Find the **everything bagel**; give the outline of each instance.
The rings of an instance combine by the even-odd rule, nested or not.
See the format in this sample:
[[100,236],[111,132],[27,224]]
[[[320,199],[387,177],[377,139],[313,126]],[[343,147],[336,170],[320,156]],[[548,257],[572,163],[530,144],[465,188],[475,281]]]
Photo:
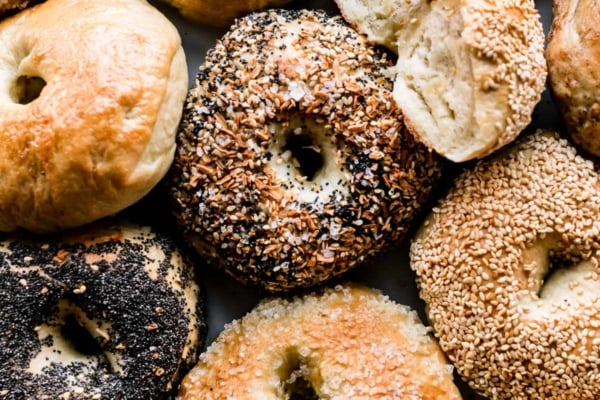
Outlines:
[[401,113],[392,100],[392,82],[385,73],[392,64],[383,52],[371,46],[339,17],[331,17],[324,12],[303,10],[272,10],[243,17],[209,52],[187,99],[177,140],[178,149],[169,179],[175,214],[185,237],[207,260],[221,267],[240,281],[273,291],[311,286],[340,274],[368,260],[401,240],[441,174],[441,163],[437,156],[415,141],[401,122]]

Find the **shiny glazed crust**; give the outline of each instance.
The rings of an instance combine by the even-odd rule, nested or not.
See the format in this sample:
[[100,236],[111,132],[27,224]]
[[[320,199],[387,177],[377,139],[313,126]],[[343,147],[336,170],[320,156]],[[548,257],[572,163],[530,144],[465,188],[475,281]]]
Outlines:
[[586,151],[595,155],[600,155],[600,82],[599,70],[600,72],[600,3],[592,0],[556,0],[553,4],[553,18],[546,53],[548,62],[550,87],[556,103],[561,113],[568,132],[574,142]]
[[175,134],[187,88],[187,71],[185,58],[176,29],[161,13],[142,0],[52,0],[23,11],[0,22],[0,42],[4,49],[0,57],[0,202],[0,231],[12,231],[19,227],[38,232],[47,232],[80,225],[115,213],[139,200],[163,177],[172,161],[175,145]]
[[600,352],[600,212],[600,179],[596,165],[578,154],[574,147],[556,133],[539,131],[491,159],[480,163],[457,179],[453,188],[432,212],[413,240],[410,253],[412,267],[416,272],[421,294],[427,305],[428,315],[442,348],[465,381],[487,398],[513,400],[588,400],[600,398],[600,364],[597,359]]
[[[250,15],[242,19],[210,50],[187,99],[178,138],[178,149],[169,182],[176,216],[186,238],[210,262],[220,266],[239,281],[273,291],[280,291],[314,285],[355,267],[388,249],[403,238],[416,214],[424,205],[441,172],[440,158],[415,141],[402,124],[400,111],[393,104],[390,80],[386,73],[391,64],[388,58],[337,17],[330,17],[324,12],[300,10],[274,10]],[[292,143],[297,139],[307,141],[300,150],[315,149],[324,163],[310,179],[297,165]]]
[[325,399],[381,400],[406,399],[450,400],[462,398],[452,380],[452,373],[436,343],[428,334],[429,330],[421,324],[415,312],[393,302],[378,292],[359,286],[338,286],[334,288],[290,299],[276,298],[265,300],[242,319],[232,322],[200,358],[199,362],[183,380],[177,400],[221,400],[226,399],[249,400],[272,400],[287,399],[294,390],[292,380],[299,377],[311,386],[318,398]]
[[195,362],[205,339],[204,298],[196,282],[192,265],[171,239],[149,228],[119,221],[103,221],[58,237],[37,237],[21,234],[3,235],[0,248],[0,328],[2,332],[0,358],[0,397],[7,400],[28,399],[161,399],[178,387],[179,381]]
[[178,9],[184,17],[198,24],[219,27],[227,27],[233,23],[236,18],[244,16],[250,12],[264,9],[270,7],[280,7],[290,2],[292,0],[233,0],[229,1],[215,0],[161,0],[167,3]]

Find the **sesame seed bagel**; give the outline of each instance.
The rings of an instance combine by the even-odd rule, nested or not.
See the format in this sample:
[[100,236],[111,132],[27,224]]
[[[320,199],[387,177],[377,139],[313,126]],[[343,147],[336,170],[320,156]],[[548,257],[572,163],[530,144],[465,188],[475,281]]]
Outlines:
[[121,222],[105,221],[55,238],[18,235],[3,236],[0,242],[0,382],[0,398],[8,400],[41,399],[161,399],[178,388],[179,381],[196,362],[199,351],[205,340],[204,304],[190,264],[171,239],[147,227]]
[[327,399],[381,400],[408,399],[448,400],[461,398],[452,378],[452,369],[446,362],[440,349],[414,311],[393,302],[381,293],[364,287],[347,285],[288,299],[276,298],[264,300],[244,317],[229,324],[205,353],[200,356],[200,361],[183,380],[177,400],[201,400],[234,399],[240,400]]
[[331,17],[320,11],[273,10],[252,14],[239,20],[209,52],[187,99],[178,137],[178,148],[171,174],[171,191],[177,219],[185,237],[208,261],[220,266],[240,281],[274,291],[310,286],[347,271],[398,242],[404,235],[416,212],[421,208],[440,173],[439,158],[415,141],[400,122],[402,116],[391,98],[392,82],[385,73],[391,63],[384,53],[371,46],[339,17]]
[[416,272],[421,295],[427,305],[429,317],[442,348],[459,373],[475,390],[491,399],[600,399],[600,270],[600,182],[596,165],[580,156],[573,146],[553,132],[539,131],[521,140],[512,148],[464,173],[456,180],[455,185],[429,216],[414,238],[410,251],[411,265]]
[[547,70],[544,55],[545,38],[540,16],[533,0],[336,0],[343,17],[375,43],[382,44],[397,54],[394,99],[403,110],[406,123],[414,134],[426,144],[452,161],[461,162],[487,156],[514,140],[531,121],[531,115],[545,88]]

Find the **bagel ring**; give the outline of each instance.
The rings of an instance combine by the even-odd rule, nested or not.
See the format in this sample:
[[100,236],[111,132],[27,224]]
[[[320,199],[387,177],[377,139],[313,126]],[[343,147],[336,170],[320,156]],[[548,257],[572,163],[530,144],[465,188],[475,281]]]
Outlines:
[[398,305],[377,291],[359,286],[342,285],[317,293],[313,293],[287,300],[280,298],[265,300],[240,320],[231,322],[201,357],[199,362],[183,380],[177,400],[255,399],[268,400],[295,398],[348,399],[362,400],[409,399],[449,400],[462,398],[453,381],[451,370],[437,344],[429,335],[429,330],[408,307]]
[[23,228],[36,232],[50,232],[85,224],[120,211],[145,196],[166,173],[172,161],[175,147],[175,135],[187,89],[187,67],[178,32],[169,20],[144,0],[52,0],[27,9],[0,22],[0,120],[0,232]]
[[0,243],[0,369],[0,399],[28,399],[163,399],[178,388],[179,381],[196,362],[206,334],[203,295],[196,282],[192,266],[170,238],[146,227],[123,222],[104,221],[56,238],[6,235]]
[[492,159],[482,162],[459,177],[446,197],[442,199],[414,238],[410,251],[411,265],[416,272],[421,295],[427,305],[429,318],[442,348],[465,381],[481,394],[492,399],[600,399],[600,233],[600,182],[597,166],[579,155],[573,146],[553,132],[539,131]]
[[441,171],[439,158],[414,140],[401,122],[401,112],[392,104],[392,82],[385,73],[392,63],[383,53],[371,46],[339,17],[331,17],[321,11],[297,10],[271,10],[242,17],[208,54],[187,99],[177,142],[178,149],[170,178],[174,212],[185,237],[208,261],[220,266],[240,281],[274,291],[310,286],[340,274],[372,258],[400,240],[427,198]]

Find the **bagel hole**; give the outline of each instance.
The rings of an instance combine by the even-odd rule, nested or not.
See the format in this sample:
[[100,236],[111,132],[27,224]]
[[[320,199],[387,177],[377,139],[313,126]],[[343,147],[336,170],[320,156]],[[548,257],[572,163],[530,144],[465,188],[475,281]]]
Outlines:
[[297,168],[301,175],[311,182],[317,173],[323,168],[324,162],[320,147],[316,144],[311,134],[306,132],[301,128],[296,128],[287,134],[285,144],[282,148],[284,152],[290,151],[293,165]]
[[292,366],[291,370],[284,382],[284,391],[288,400],[318,400],[320,399],[311,383],[308,379],[309,372],[307,366],[301,363],[296,359]]
[[557,292],[563,292],[561,288],[569,287],[573,288],[574,283],[583,272],[584,275],[589,263],[578,257],[551,250],[548,253],[547,267],[542,271],[540,287],[537,291],[537,296],[542,299],[546,298],[548,299],[556,297]]
[[99,356],[104,354],[102,349],[94,337],[90,334],[86,328],[80,325],[74,316],[70,315],[66,319],[60,330],[61,335],[66,342],[70,344],[75,351],[85,356]]
[[38,98],[46,84],[46,82],[43,78],[35,76],[28,76],[22,75],[18,77],[13,85],[10,95],[14,102],[24,105],[32,102]]

